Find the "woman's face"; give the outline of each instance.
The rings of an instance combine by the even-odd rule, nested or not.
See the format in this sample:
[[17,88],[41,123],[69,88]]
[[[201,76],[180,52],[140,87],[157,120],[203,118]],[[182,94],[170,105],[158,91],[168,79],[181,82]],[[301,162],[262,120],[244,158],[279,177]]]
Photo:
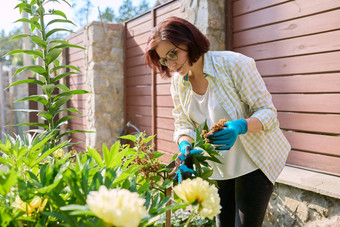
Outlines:
[[186,75],[189,71],[191,67],[189,64],[188,57],[188,51],[185,51],[188,49],[186,45],[180,45],[176,47],[174,44],[168,41],[161,41],[155,49],[157,53],[160,58],[160,62],[164,65],[169,68],[171,72],[177,72],[181,75]]

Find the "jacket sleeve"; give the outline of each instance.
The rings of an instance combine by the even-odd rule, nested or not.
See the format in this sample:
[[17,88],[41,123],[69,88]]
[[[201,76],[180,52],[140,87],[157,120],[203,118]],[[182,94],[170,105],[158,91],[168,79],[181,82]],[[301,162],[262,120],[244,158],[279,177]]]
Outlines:
[[254,117],[260,120],[263,126],[264,131],[268,132],[273,130],[279,127],[279,122],[277,118],[277,111],[272,101],[272,98],[266,87],[264,82],[256,67],[255,61],[253,59],[241,54],[236,54],[236,57],[227,63],[225,64],[229,64],[231,69],[230,74],[232,75],[235,87],[239,95],[242,102],[247,104],[251,117]]
[[170,86],[171,94],[174,106],[172,113],[175,122],[174,124],[175,128],[174,133],[174,140],[178,145],[178,141],[181,136],[185,135],[189,136],[194,139],[195,139],[196,134],[195,133],[195,126],[194,124],[188,117],[184,112],[180,99],[180,95],[181,95],[179,86],[178,85],[178,81],[180,78],[175,79],[176,76],[174,75],[171,82],[171,88]]

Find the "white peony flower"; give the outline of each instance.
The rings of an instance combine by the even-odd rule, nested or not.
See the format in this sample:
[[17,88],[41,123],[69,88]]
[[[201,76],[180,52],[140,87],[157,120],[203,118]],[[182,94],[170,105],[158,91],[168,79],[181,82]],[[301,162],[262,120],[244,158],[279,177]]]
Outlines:
[[100,218],[105,222],[112,225],[122,227],[137,227],[143,217],[147,215],[147,211],[144,206],[145,200],[139,197],[138,193],[132,192],[126,189],[112,189],[108,190],[105,186],[101,185],[98,191],[91,191],[87,197],[87,203],[90,209],[96,216]]
[[198,204],[198,209],[199,215],[203,218],[207,217],[212,220],[216,215],[220,213],[221,208],[220,203],[220,199],[217,188],[213,185],[209,185],[209,183],[201,178],[197,178],[193,179],[187,179],[173,188],[174,191],[178,197],[182,199],[185,203],[190,204],[194,204],[197,200]]

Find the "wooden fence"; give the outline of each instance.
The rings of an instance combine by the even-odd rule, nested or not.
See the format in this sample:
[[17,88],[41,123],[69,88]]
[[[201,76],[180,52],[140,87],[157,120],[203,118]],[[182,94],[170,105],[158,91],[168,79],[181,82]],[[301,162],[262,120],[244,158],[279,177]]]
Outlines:
[[[66,56],[66,63],[73,65],[77,67],[82,71],[78,74],[73,74],[68,77],[67,84],[71,90],[80,89],[87,90],[83,73],[85,73],[85,69],[84,62],[85,64],[84,54],[84,50],[76,48],[68,48]],[[69,130],[88,130],[86,121],[85,112],[85,102],[87,94],[83,95],[74,95],[68,103],[68,107],[76,108],[76,109],[83,113],[81,114],[76,114],[78,116],[69,120]],[[81,152],[85,151],[85,133],[72,133],[71,136],[71,142],[76,143],[73,147],[77,152]],[[82,29],[81,30],[68,37],[67,41],[72,44],[80,46],[84,46],[83,43],[83,39],[84,33]],[[76,113],[69,113],[74,115]]]
[[340,33],[340,1],[324,0],[316,0],[312,1],[302,0],[289,1],[285,0],[265,1],[242,0],[233,2],[233,50],[243,53],[255,59],[259,70],[273,98],[274,103],[277,109],[280,125],[292,146],[287,164],[340,175],[340,67],[339,61],[340,55],[339,37]]
[[125,23],[125,114],[126,122],[130,122],[149,135],[157,134],[156,139],[154,140],[157,150],[164,153],[163,161],[169,161],[172,155],[178,151],[177,145],[173,141],[172,136],[174,128],[174,123],[171,112],[173,106],[170,94],[170,80],[163,79],[154,72],[145,66],[144,55],[147,39],[150,34],[151,30],[154,26],[165,18],[172,15],[176,15],[179,11],[180,6],[179,1],[173,1],[154,9],[136,18]]

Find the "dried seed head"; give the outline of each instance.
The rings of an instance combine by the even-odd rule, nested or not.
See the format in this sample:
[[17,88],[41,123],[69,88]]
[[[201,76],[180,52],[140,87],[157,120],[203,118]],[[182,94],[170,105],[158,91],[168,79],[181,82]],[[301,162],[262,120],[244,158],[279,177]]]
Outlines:
[[224,126],[227,121],[227,120],[228,119],[224,118],[222,119],[221,119],[211,127],[211,129],[208,133],[206,130],[202,130],[202,135],[206,142],[210,141],[209,140],[207,137],[208,134],[212,134],[223,129]]

